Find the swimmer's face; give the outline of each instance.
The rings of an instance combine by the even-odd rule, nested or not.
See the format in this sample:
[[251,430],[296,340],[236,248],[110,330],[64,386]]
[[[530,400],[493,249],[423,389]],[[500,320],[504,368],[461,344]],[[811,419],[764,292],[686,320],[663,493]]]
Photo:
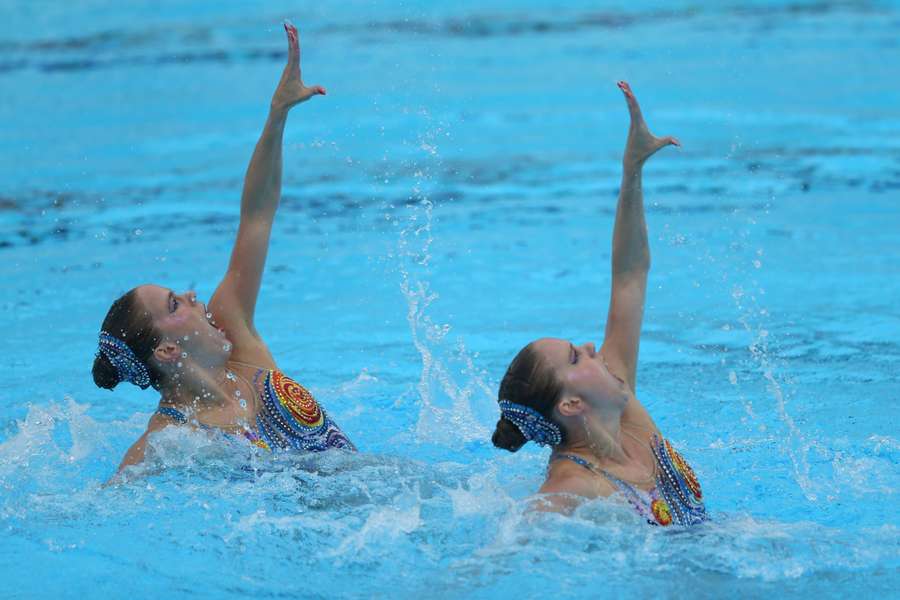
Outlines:
[[621,410],[630,396],[627,384],[619,377],[611,372],[601,353],[597,352],[592,342],[576,345],[566,340],[555,338],[544,338],[533,342],[533,349],[563,385],[563,397],[570,396],[579,398],[591,408],[605,412]]
[[[136,293],[138,299],[150,314],[154,326],[163,338],[160,348],[177,346],[177,354],[187,353],[187,358],[202,366],[210,366],[221,364],[231,353],[231,344],[224,331],[216,327],[207,316],[207,309],[204,303],[197,300],[195,292],[189,290],[179,293],[167,288],[155,285],[144,285],[137,288]],[[164,362],[169,356],[160,354],[158,349],[155,356]]]

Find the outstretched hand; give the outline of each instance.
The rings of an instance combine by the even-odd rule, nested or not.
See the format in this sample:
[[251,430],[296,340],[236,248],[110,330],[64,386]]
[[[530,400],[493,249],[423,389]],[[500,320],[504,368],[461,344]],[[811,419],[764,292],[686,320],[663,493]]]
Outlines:
[[682,146],[676,138],[670,136],[664,137],[657,137],[650,132],[641,112],[638,102],[627,82],[621,81],[617,84],[625,96],[631,119],[624,159],[626,168],[640,168],[646,160],[660,149],[669,145]]
[[297,29],[293,24],[286,20],[284,24],[289,46],[288,61],[285,67],[271,103],[273,110],[281,110],[286,111],[298,104],[304,102],[315,95],[326,95],[326,90],[322,87],[317,85],[308,87],[304,85],[301,76],[299,34]]

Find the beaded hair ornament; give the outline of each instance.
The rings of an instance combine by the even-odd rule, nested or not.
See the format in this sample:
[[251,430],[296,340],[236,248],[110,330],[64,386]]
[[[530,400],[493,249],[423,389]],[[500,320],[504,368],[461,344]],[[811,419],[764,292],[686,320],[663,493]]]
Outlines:
[[537,411],[529,407],[506,400],[501,400],[499,404],[503,418],[507,419],[517,427],[525,438],[542,446],[549,445],[553,446],[558,445],[562,442],[562,433],[559,427],[547,419]]
[[102,330],[99,336],[99,352],[108,359],[115,368],[120,382],[127,381],[145,389],[150,386],[150,380],[149,373],[146,367],[137,357],[128,345],[122,340]]

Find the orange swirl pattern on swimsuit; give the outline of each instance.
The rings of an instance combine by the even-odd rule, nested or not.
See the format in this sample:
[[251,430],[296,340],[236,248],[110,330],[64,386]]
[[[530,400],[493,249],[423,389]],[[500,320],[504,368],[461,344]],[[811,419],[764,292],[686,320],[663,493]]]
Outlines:
[[[355,451],[354,446],[307,389],[278,370],[268,370],[260,391],[261,409],[257,415],[256,421],[260,439],[272,450],[324,451],[330,448],[342,448]],[[265,371],[259,370],[254,382]]]
[[319,405],[308,390],[292,379],[279,371],[272,371],[271,382],[279,402],[294,418],[298,424],[311,428],[320,427],[324,421],[324,416]]
[[670,525],[672,522],[671,512],[669,506],[665,500],[660,498],[655,498],[651,504],[651,511],[656,521],[659,525],[666,526]]
[[697,500],[702,500],[703,496],[701,487],[699,481],[691,467],[677,451],[673,448],[668,440],[664,438],[663,442],[668,453],[672,460],[672,464],[678,472],[683,478],[686,485]]

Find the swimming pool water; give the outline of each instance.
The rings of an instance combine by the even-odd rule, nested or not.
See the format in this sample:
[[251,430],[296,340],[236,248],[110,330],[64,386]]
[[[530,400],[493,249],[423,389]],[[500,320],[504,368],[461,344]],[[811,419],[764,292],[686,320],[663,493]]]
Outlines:
[[[630,593],[670,596],[870,596],[896,593],[900,563],[897,522],[900,241],[900,107],[896,2],[561,3],[321,2],[313,6],[156,2],[6,3],[0,34],[0,150],[0,277],[3,281],[3,379],[0,385],[0,574],[10,597],[327,597],[610,597]],[[284,192],[258,309],[258,324],[283,369],[312,390],[361,450],[361,454],[270,458],[193,433],[168,429],[157,436],[145,477],[125,486],[101,488],[156,406],[151,392],[97,390],[89,376],[98,327],[112,299],[138,283],[155,282],[209,296],[224,269],[235,230],[241,180],[283,62],[282,17],[301,27],[304,79],[330,91],[293,111],[285,137]],[[602,501],[588,503],[572,518],[526,515],[527,500],[542,481],[547,452],[530,446],[512,456],[491,447],[497,382],[520,345],[544,335],[600,341],[607,306],[609,247],[627,118],[617,79],[631,82],[654,132],[679,136],[684,150],[667,149],[649,163],[644,182],[653,258],[638,378],[638,395],[697,472],[714,521],[690,532],[645,528],[625,507]]]

